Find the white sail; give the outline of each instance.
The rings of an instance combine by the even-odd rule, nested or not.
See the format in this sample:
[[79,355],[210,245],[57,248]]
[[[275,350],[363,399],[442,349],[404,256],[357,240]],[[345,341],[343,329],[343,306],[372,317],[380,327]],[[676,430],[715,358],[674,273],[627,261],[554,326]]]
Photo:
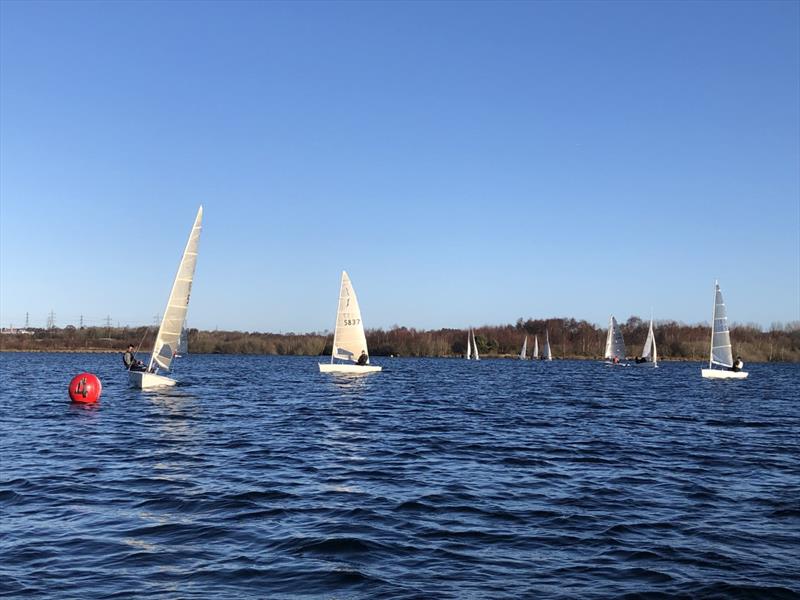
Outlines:
[[522,348],[520,353],[519,358],[523,360],[527,358],[527,336],[525,336]]
[[714,364],[730,368],[733,366],[733,357],[728,324],[726,307],[723,298],[719,285],[715,282],[715,302],[713,316],[711,346],[709,368]]
[[471,360],[472,356],[471,343],[471,329],[469,329],[468,332],[467,343],[466,358],[467,360]]
[[537,359],[539,356],[538,335],[534,337],[534,346],[533,350],[532,359]]
[[182,356],[188,354],[188,330],[185,325],[182,328],[181,333],[178,344],[177,353]]
[[356,295],[346,271],[342,271],[340,296],[338,305],[336,323],[334,335],[331,362],[335,359],[345,360],[353,362],[357,361],[362,351],[368,354],[366,339],[360,310]]
[[608,331],[604,358],[608,359],[612,359],[616,358],[620,360],[624,359],[626,355],[626,351],[622,334],[616,319],[611,315]]
[[474,330],[472,331],[473,353],[474,358],[476,361],[480,360],[477,344],[475,336]]
[[546,330],[546,336],[545,345],[543,351],[543,355],[545,359],[549,361],[552,360],[552,354],[549,339],[549,331]]
[[203,209],[200,205],[183,254],[179,266],[155,342],[148,371],[152,369],[154,364],[164,369],[169,370],[172,360],[178,349],[181,333],[186,317],[197,258],[197,254],[202,224]]
[[650,362],[655,366],[657,365],[657,354],[652,317],[651,319],[648,334],[642,351],[641,358],[645,359]]

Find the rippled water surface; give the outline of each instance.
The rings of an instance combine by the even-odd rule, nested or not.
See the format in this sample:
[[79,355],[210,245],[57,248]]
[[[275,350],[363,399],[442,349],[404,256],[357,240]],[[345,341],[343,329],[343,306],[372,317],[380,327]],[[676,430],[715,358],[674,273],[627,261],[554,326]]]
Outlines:
[[[0,593],[7,596],[208,598],[313,597],[360,598],[431,598],[608,597],[655,592],[667,597],[797,597],[800,593],[800,368],[795,365],[749,365],[749,381],[702,381],[699,364],[665,363],[660,369],[608,367],[600,363],[383,359],[384,372],[357,378],[318,374],[314,358],[192,356],[177,362],[178,387],[162,393],[129,389],[119,355],[2,353],[0,357]],[[83,369],[96,373],[104,383],[102,400],[95,408],[71,404],[65,391],[70,377]]]

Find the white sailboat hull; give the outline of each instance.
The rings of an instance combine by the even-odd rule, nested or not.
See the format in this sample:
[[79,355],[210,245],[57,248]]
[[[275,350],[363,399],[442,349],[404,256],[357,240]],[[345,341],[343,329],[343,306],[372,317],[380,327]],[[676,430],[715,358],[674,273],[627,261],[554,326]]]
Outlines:
[[364,374],[382,371],[382,366],[370,365],[338,364],[332,363],[334,364],[318,364],[321,373],[335,373],[358,374]]
[[718,369],[702,368],[701,373],[703,378],[720,379],[746,379],[749,373],[742,371],[731,371]]
[[129,371],[129,382],[131,387],[142,389],[146,389],[175,386],[177,382],[170,378],[158,374],[141,371]]

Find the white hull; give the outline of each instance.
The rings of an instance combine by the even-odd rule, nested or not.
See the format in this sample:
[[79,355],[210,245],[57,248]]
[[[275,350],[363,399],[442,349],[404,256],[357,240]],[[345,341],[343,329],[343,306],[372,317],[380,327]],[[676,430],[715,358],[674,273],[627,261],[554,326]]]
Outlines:
[[748,376],[748,372],[740,371],[732,371],[717,369],[703,368],[701,372],[703,378],[722,379],[746,379]]
[[176,385],[176,381],[167,377],[142,371],[129,371],[129,382],[131,387],[142,389],[148,389],[152,388],[174,386]]
[[381,366],[368,365],[340,364],[331,363],[329,364],[318,364],[321,373],[336,373],[359,374],[365,374],[374,372],[378,372],[382,370]]

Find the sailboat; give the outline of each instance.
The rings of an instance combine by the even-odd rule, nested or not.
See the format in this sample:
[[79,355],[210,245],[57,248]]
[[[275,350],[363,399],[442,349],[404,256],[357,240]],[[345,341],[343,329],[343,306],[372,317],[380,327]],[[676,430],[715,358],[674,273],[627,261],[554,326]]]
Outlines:
[[549,332],[550,331],[546,330],[546,338],[542,358],[543,360],[552,361],[552,353],[549,341]]
[[612,314],[610,319],[604,356],[605,359],[618,363],[620,361],[625,359],[626,351],[623,338],[622,333],[616,320]]
[[471,327],[468,331],[467,341],[466,360],[471,360],[472,355],[471,344],[471,332],[472,334]]
[[203,206],[200,206],[186,244],[156,338],[147,371],[129,371],[130,386],[142,389],[176,385],[175,380],[157,373],[158,368],[169,371],[173,359],[178,350],[182,331],[184,327],[195,269],[200,235],[202,227]]
[[534,346],[532,355],[532,359],[534,360],[538,358],[539,352],[538,339],[538,335],[535,335],[534,340]]
[[653,367],[657,367],[657,352],[653,326],[653,320],[651,316],[648,334],[646,339],[644,345],[640,359],[637,362],[637,364],[645,364],[650,365],[651,363]]
[[522,348],[519,357],[521,360],[525,360],[527,357],[527,336],[525,336]]
[[[748,377],[748,373],[743,371],[736,371],[728,370],[734,365],[726,308],[718,282],[715,282],[715,302],[712,317],[712,326],[709,364],[708,368],[701,369],[702,378],[735,379],[744,379]],[[714,365],[725,368],[715,370]]]
[[478,351],[477,342],[476,342],[474,330],[472,332],[472,336],[473,356],[474,360],[479,361],[480,357]]
[[[382,366],[369,365],[369,357],[364,365],[356,364],[362,351],[368,356],[368,351],[362,318],[357,298],[352,284],[346,271],[342,271],[340,292],[333,343],[331,360],[331,364],[319,364],[319,371],[325,373],[338,373],[361,374],[382,371]],[[349,361],[344,363],[335,363],[335,359]]]

